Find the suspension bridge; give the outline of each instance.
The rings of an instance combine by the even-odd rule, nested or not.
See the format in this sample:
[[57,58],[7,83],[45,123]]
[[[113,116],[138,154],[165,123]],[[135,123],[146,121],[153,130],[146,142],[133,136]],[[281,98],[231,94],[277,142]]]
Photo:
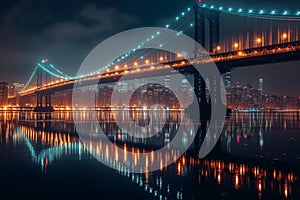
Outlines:
[[[245,67],[298,60],[300,57],[299,24],[300,26],[300,10],[289,11],[287,10],[261,9],[259,10],[212,5],[205,4],[196,0],[193,6],[185,9],[175,17],[171,23],[165,25],[164,28],[169,29],[176,30],[178,35],[183,34],[193,36],[196,41],[206,49],[210,57],[203,57],[201,51],[195,47],[194,55],[185,55],[184,52],[173,53],[161,51],[143,51],[143,47],[146,43],[153,42],[160,34],[160,32],[150,33],[148,37],[133,49],[105,66],[99,66],[99,69],[86,74],[82,74],[75,76],[68,75],[53,65],[46,59],[38,63],[21,92],[18,95],[20,107],[24,106],[34,107],[36,112],[50,112],[54,111],[53,106],[52,97],[56,92],[71,94],[67,92],[71,90],[76,82],[80,82],[83,86],[87,86],[95,80],[99,80],[99,84],[104,84],[117,82],[124,74],[128,79],[147,78],[158,74],[166,76],[172,72],[164,68],[165,65],[184,74],[192,74],[194,79],[193,84],[194,90],[199,102],[203,106],[207,106],[206,95],[206,89],[205,82],[199,73],[194,72],[193,64],[215,63],[222,74],[228,74],[236,68]],[[161,42],[157,47],[161,47],[165,44]]]

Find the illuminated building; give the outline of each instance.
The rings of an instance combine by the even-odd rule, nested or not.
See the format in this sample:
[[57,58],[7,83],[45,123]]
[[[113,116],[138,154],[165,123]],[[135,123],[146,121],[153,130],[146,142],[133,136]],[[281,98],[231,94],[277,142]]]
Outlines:
[[7,105],[8,101],[8,83],[6,82],[0,82],[0,106],[2,106],[2,107]]
[[170,88],[170,76],[168,75],[166,75],[164,81],[164,85],[166,88]]
[[264,82],[262,77],[260,77],[259,80],[259,90],[262,96],[263,94],[264,96]]
[[231,72],[226,72],[225,79],[226,89],[232,88],[231,87]]

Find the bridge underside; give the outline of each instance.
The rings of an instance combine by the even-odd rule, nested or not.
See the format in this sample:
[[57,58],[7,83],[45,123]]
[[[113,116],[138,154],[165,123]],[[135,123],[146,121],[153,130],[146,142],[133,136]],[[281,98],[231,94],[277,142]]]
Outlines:
[[300,49],[297,50],[273,54],[269,54],[253,56],[249,57],[245,56],[245,57],[241,56],[238,59],[226,60],[215,61],[216,64],[221,73],[223,74],[234,69],[238,68],[263,65],[269,64],[273,64],[283,62],[288,62],[300,60]]
[[[172,68],[164,68],[156,70],[148,71],[145,73],[136,73],[132,74],[128,73],[123,78],[124,70],[119,70],[119,75],[109,76],[105,76],[105,74],[101,77],[97,76],[91,77],[82,81],[78,80],[68,80],[63,84],[57,86],[53,86],[49,88],[44,88],[25,95],[21,95],[20,98],[25,98],[31,96],[38,96],[37,107],[33,110],[36,112],[53,112],[54,110],[51,104],[51,97],[55,92],[73,89],[75,82],[78,83],[79,81],[81,87],[89,86],[99,84],[104,84],[118,82],[121,77],[125,80],[129,80],[153,77],[169,75],[177,71],[182,74],[187,74],[194,75],[194,83],[195,92],[200,99],[204,99],[205,94],[203,92],[205,89],[201,76],[197,75],[197,71],[193,66],[188,63],[182,64],[182,60],[178,61],[163,63],[163,65],[168,65]],[[239,52],[232,52],[224,54],[212,55],[211,63],[215,62],[221,74],[228,72],[237,68],[247,67],[268,64],[300,60],[300,49],[293,50],[266,54],[261,53],[257,56],[253,55],[249,56],[238,55]],[[46,103],[42,104],[42,100],[43,96],[45,98],[45,102]],[[202,62],[199,58],[199,64]],[[231,55],[234,58],[230,58]]]

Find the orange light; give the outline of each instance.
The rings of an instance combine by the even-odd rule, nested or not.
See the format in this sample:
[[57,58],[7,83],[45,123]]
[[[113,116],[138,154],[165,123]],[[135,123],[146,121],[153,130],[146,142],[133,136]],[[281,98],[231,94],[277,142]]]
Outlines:
[[256,42],[259,43],[263,42],[262,41],[262,39],[261,38],[257,38]]
[[233,46],[235,47],[233,48],[238,48],[239,46],[239,45],[236,41]]
[[286,33],[283,33],[282,36],[283,39],[286,39],[288,37]]
[[216,48],[218,52],[219,51],[221,50],[221,46],[217,46]]

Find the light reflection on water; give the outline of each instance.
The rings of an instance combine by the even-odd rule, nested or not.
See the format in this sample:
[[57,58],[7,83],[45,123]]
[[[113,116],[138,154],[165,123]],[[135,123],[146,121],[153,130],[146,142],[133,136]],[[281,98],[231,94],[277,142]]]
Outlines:
[[[296,198],[300,196],[299,172],[297,168],[299,165],[300,151],[296,148],[299,144],[300,139],[299,132],[300,128],[299,119],[299,113],[235,113],[227,119],[221,139],[221,156],[212,156],[206,159],[200,160],[189,154],[185,154],[173,164],[156,172],[141,174],[132,174],[125,170],[119,170],[121,177],[128,179],[138,187],[149,195],[150,199],[193,199],[230,198],[234,199],[243,198],[253,199],[282,198]],[[28,113],[20,115],[17,113],[1,115],[0,138],[0,146],[7,146],[11,145],[15,146],[23,144],[33,163],[39,166],[44,173],[49,173],[48,169],[49,165],[55,166],[55,162],[69,159],[80,160],[84,162],[88,159],[93,159],[89,154],[90,150],[95,151],[95,155],[99,155],[102,162],[108,162],[122,168],[122,163],[126,156],[116,155],[113,149],[108,148],[106,144],[102,143],[86,145],[82,144],[75,132],[70,113],[55,113],[50,122],[43,121],[37,122],[33,113]],[[102,127],[111,134],[115,133],[116,137],[110,137],[114,142],[130,140],[111,122],[110,114],[99,113],[101,119]],[[140,147],[133,145],[142,141],[135,141],[130,145],[120,145],[125,150],[142,153],[152,150],[148,148]],[[162,166],[171,158],[167,156],[160,160]],[[276,164],[282,163],[292,164],[289,169]],[[171,117],[176,125],[176,117],[178,113],[172,113]],[[141,158],[137,157],[133,164],[137,165]],[[82,114],[83,119],[88,118],[88,113]],[[149,164],[154,160],[149,158]],[[263,164],[255,164],[261,161]],[[169,134],[173,131],[168,129]]]

